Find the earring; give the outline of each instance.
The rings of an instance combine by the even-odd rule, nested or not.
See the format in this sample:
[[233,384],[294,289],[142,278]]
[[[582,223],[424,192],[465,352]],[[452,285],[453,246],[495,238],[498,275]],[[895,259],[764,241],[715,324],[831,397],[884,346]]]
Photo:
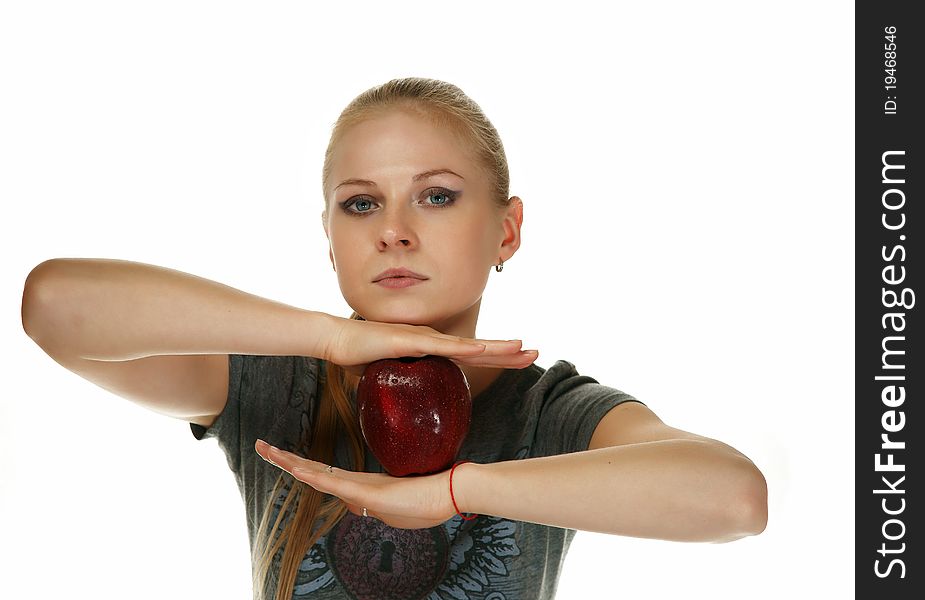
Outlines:
[[495,268],[496,272],[501,272],[503,268],[503,261],[502,259],[498,265],[495,265]]

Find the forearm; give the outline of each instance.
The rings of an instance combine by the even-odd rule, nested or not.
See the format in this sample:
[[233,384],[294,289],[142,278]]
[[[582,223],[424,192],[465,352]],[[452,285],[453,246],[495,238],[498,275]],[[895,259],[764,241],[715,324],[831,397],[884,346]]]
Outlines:
[[99,259],[56,259],[40,264],[28,277],[24,287],[22,313],[24,330],[44,349],[97,360],[129,360],[154,355],[177,354],[219,354],[292,355],[321,356],[330,316],[262,298],[211,280],[159,266],[121,260]]
[[761,494],[767,495],[763,477],[750,461],[727,446],[695,440],[684,439],[640,443],[540,458],[484,464],[465,464],[456,469],[453,482],[461,510],[560,527],[637,537],[682,541],[728,541],[763,530]]

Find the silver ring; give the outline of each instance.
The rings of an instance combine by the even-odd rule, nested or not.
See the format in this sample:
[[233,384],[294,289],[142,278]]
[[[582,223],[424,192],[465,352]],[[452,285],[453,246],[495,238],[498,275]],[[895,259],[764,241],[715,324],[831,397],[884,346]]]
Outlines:
[[369,517],[368,512],[366,507],[363,507],[362,511],[363,517]]
[[329,466],[325,467],[325,471],[330,474],[333,474],[333,466],[331,465],[327,465]]

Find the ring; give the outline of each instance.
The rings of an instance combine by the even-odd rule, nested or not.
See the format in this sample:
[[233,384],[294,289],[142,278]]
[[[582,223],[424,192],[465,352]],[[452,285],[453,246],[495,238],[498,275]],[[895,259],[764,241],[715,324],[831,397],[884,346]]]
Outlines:
[[364,517],[369,517],[368,512],[366,507],[363,507],[362,512],[362,513]]
[[325,471],[330,474],[333,474],[333,466],[331,465],[327,465],[329,466],[325,467]]

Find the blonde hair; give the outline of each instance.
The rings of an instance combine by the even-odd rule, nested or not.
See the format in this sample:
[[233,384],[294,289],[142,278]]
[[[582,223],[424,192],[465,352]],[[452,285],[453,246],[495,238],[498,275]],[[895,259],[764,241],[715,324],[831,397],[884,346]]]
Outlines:
[[[436,126],[448,129],[473,152],[473,158],[490,184],[492,200],[499,209],[508,206],[509,174],[507,162],[500,136],[479,106],[455,85],[434,79],[412,77],[396,79],[369,89],[358,96],[343,110],[333,127],[322,170],[322,185],[327,213],[333,150],[346,131],[363,121],[374,118],[392,110],[401,110],[426,119]],[[271,492],[255,538],[252,554],[255,599],[267,600],[267,583],[276,578],[275,600],[288,600],[292,595],[299,567],[309,549],[347,513],[346,507],[340,499],[322,494],[282,471]],[[351,470],[362,471],[365,463],[365,450],[355,408],[347,391],[356,389],[360,377],[351,375],[338,365],[325,361],[326,367],[318,383],[322,391],[311,434],[300,441],[296,453],[326,464],[333,464],[335,444],[339,435],[346,435],[351,453]],[[284,491],[288,490],[276,517],[272,517],[274,502]],[[358,313],[353,312],[349,319],[364,320]],[[273,578],[270,571],[278,567],[278,576]]]

